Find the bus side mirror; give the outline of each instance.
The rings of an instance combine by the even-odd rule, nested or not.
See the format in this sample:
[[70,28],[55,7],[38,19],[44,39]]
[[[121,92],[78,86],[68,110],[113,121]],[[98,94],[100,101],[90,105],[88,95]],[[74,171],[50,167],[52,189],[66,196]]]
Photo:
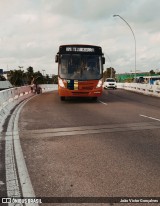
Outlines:
[[105,57],[102,57],[102,63],[105,64]]
[[55,62],[57,63],[59,59],[59,56],[57,54],[55,57]]

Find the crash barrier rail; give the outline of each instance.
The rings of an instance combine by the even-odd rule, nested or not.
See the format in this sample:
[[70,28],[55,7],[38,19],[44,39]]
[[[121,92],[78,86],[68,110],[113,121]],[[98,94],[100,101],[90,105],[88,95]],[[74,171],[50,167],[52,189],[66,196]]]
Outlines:
[[42,92],[44,92],[56,90],[58,89],[58,85],[56,84],[41,84],[40,86],[42,90]]
[[31,87],[29,86],[24,86],[22,87],[18,87],[4,90],[0,91],[0,131],[2,131],[2,127],[5,120],[10,113],[10,112],[19,102],[28,97],[32,95],[31,92]]
[[[32,93],[31,86],[23,86],[21,87],[17,87],[0,91],[0,131],[2,131],[2,127],[5,121],[5,120],[10,113],[11,110],[18,104],[23,100],[32,96],[36,94],[34,93]],[[45,85],[40,85],[42,92],[52,91],[57,89],[58,88],[57,85],[53,84],[43,84]]]
[[120,88],[127,90],[136,92],[141,93],[146,95],[150,95],[160,97],[160,85],[152,85],[148,84],[132,83],[117,83],[117,87]]

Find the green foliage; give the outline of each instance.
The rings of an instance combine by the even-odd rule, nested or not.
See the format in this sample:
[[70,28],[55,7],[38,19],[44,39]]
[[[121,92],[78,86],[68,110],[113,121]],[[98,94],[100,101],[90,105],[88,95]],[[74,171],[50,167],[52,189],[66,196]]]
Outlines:
[[33,66],[32,68],[31,66],[27,68],[28,75],[29,74],[33,75],[34,72],[33,68]]
[[52,78],[52,80],[54,84],[58,84],[58,75],[53,75]]
[[156,71],[152,70],[148,73],[150,73],[150,75],[156,75],[154,74],[159,75],[160,75],[160,71],[158,71],[158,68]]
[[44,78],[41,72],[39,70],[37,73],[36,71],[33,75],[34,81],[33,83],[38,84],[44,84],[45,83]]
[[115,76],[116,72],[114,68],[110,67],[111,68],[106,68],[106,70],[103,74],[103,79],[105,80],[107,78],[112,78],[110,77],[115,78]]
[[32,68],[31,66],[27,68],[27,73],[26,71],[27,79],[27,83],[30,84],[31,84],[34,76],[34,72],[33,67]]
[[49,77],[49,75],[43,76],[41,72],[40,71],[34,72],[33,66],[32,68],[31,66],[27,68],[27,72],[23,72],[25,71],[18,69],[20,70],[10,70],[10,72],[8,72],[8,78],[12,85],[15,86],[21,86],[35,84],[51,84],[55,82],[58,82],[58,76],[56,81],[56,77],[54,77],[54,79]]
[[124,82],[131,83],[133,82],[133,78],[127,78],[127,80],[126,78]]
[[25,76],[24,71],[20,70],[10,70],[9,75],[10,78],[9,79],[12,85],[15,86],[23,86],[25,83],[24,84],[25,80]]
[[151,74],[149,75],[154,75],[155,73],[154,69],[153,71],[152,69],[149,73]]

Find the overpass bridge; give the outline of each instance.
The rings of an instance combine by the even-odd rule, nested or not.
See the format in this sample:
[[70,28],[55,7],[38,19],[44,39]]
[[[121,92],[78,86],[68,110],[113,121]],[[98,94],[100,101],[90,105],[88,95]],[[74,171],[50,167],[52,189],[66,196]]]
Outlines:
[[[0,122],[1,127],[0,146],[0,196],[2,202],[2,197],[15,197],[14,201],[10,203],[10,199],[3,199],[3,201],[9,201],[8,205],[16,205],[16,198],[25,197],[29,197],[36,201],[29,205],[44,205],[49,202],[52,205],[87,205],[103,205],[133,205],[132,200],[143,201],[143,205],[148,205],[147,201],[155,201],[151,203],[160,203],[160,127],[160,107],[159,87],[154,88],[141,86],[136,84],[132,85],[124,85],[118,85],[122,89],[112,90],[104,90],[101,98],[94,102],[89,99],[71,99],[61,102],[59,98],[56,85],[43,85],[43,93],[39,95],[32,94],[29,87],[16,88],[0,92]],[[19,205],[26,205],[26,203],[20,202]],[[141,95],[142,92],[150,95]],[[135,92],[125,90],[125,89],[137,91]]]

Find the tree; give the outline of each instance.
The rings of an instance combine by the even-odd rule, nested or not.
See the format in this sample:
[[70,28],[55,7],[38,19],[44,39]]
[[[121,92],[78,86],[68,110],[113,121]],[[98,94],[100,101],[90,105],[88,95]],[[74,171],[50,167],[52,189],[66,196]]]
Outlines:
[[54,84],[58,84],[58,75],[53,75],[52,78],[52,80]]
[[32,68],[31,66],[27,68],[27,72],[25,72],[22,70],[10,70],[10,72],[8,74],[8,78],[12,85],[15,86],[22,86],[28,84],[26,85],[37,84],[43,84],[58,83],[58,76],[55,75],[54,78],[50,78],[49,75],[43,76],[41,72],[40,71],[34,72],[33,67]]
[[45,83],[47,84],[51,83],[51,79],[48,74],[47,74],[45,78]]
[[34,83],[37,84],[44,84],[45,82],[44,83],[44,78],[41,72],[39,70],[37,73],[36,71],[33,75],[34,79]]
[[23,70],[10,70],[9,74],[10,78],[9,79],[12,85],[17,86],[23,86],[25,83],[25,74]]
[[155,73],[154,69],[153,71],[152,69],[149,73],[151,74],[149,75],[154,75]]
[[32,68],[31,66],[27,68],[26,77],[27,75],[27,80],[28,84],[31,84],[32,81],[34,76],[34,72],[33,67]]
[[28,73],[33,75],[34,72],[33,67],[32,68],[31,66],[27,68],[27,71]]
[[[112,78],[110,77],[115,78],[115,74],[116,72],[114,68],[110,67],[111,68],[107,68],[105,72],[103,74],[103,79],[105,80],[107,78]],[[112,72],[112,76],[111,74]]]

